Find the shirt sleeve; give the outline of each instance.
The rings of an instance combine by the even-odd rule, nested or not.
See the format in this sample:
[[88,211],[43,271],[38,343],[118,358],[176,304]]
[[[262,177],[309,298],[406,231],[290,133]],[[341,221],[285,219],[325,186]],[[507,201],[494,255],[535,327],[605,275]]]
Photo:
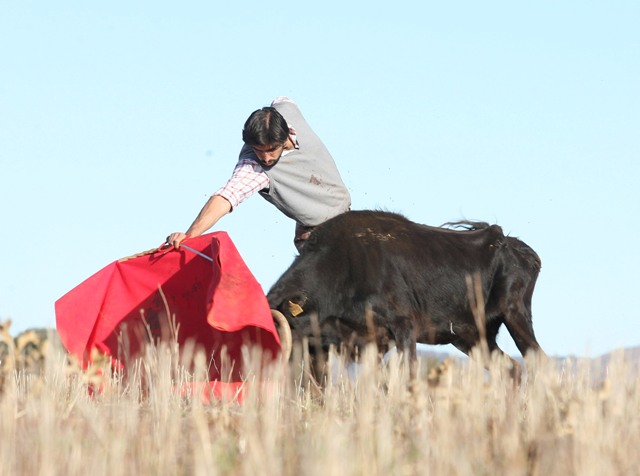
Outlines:
[[261,190],[269,187],[269,179],[260,165],[251,159],[245,159],[241,158],[236,165],[231,177],[227,183],[214,194],[225,198],[231,205],[233,209],[252,195]]

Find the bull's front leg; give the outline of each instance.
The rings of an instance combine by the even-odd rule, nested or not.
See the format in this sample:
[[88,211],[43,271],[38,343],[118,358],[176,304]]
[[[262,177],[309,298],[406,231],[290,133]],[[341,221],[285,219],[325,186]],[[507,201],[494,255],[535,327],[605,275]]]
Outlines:
[[402,316],[398,316],[393,319],[393,332],[395,341],[398,352],[406,362],[409,367],[409,374],[411,385],[415,382],[417,375],[416,331],[414,323],[409,317]]

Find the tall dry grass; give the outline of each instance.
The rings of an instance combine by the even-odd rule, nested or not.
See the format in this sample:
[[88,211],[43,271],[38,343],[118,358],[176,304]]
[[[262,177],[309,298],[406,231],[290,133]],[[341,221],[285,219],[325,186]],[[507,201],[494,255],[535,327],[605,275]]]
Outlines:
[[[158,347],[130,369],[128,376],[106,372],[97,392],[88,391],[88,376],[70,370],[63,355],[49,359],[42,377],[12,371],[0,396],[0,475],[236,475],[526,475],[637,475],[640,443],[640,396],[637,377],[621,352],[603,369],[590,361],[564,364],[530,359],[524,381],[517,387],[509,380],[509,363],[494,358],[487,373],[476,357],[466,362],[448,361],[438,375],[422,366],[419,381],[409,392],[408,371],[394,356],[381,366],[374,349],[365,350],[358,368],[346,367],[338,356],[331,355],[332,372],[323,391],[306,382],[298,365],[277,364],[265,371],[247,371],[243,403],[233,398],[204,403],[200,394],[183,394],[176,390],[199,380],[204,373],[204,358],[197,356],[195,373],[188,373],[179,363],[175,347]],[[259,361],[248,353],[247,362]]]

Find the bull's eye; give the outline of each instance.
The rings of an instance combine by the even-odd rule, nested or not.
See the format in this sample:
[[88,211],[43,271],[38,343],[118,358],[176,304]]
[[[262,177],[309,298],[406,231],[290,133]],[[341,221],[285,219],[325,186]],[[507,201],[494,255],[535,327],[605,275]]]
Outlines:
[[296,317],[304,312],[303,308],[298,304],[291,301],[288,301],[289,309],[289,311],[293,317]]

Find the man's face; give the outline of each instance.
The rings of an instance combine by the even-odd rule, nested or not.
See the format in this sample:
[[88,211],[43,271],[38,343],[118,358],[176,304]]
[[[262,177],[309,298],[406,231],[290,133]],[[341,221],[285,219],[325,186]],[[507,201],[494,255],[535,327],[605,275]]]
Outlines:
[[268,167],[275,165],[280,158],[284,150],[284,144],[266,144],[268,145],[260,146],[256,145],[251,147],[252,148],[261,164]]

